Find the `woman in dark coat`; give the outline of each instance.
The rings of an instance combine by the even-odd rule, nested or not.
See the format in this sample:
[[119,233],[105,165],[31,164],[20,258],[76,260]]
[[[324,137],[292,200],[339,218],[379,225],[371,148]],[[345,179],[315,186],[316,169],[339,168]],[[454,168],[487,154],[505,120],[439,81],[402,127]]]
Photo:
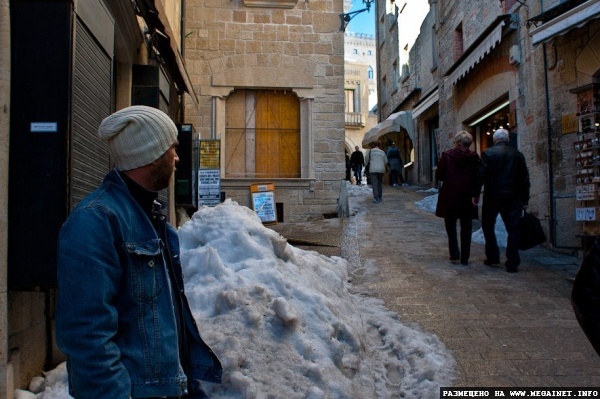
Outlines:
[[[459,131],[454,138],[454,148],[444,151],[437,165],[436,176],[437,182],[444,182],[439,190],[438,200],[435,215],[444,218],[445,226],[448,237],[450,260],[454,263],[468,264],[470,253],[472,229],[472,220],[478,218],[477,208],[472,202],[476,189],[476,177],[479,160],[479,155],[469,149],[473,140],[472,135],[465,131]],[[460,232],[461,244],[459,250],[457,235],[457,229],[456,225],[458,220],[460,221]]]

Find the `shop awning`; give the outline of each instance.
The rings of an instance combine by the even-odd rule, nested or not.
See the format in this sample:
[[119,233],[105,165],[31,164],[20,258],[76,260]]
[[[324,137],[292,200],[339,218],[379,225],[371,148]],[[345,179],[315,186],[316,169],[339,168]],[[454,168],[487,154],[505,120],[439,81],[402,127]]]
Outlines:
[[[557,36],[562,35],[574,28],[580,27],[586,24],[593,19],[600,18],[600,0],[589,0],[567,11],[531,30],[529,34],[532,38],[532,44],[536,45],[540,43],[548,41]],[[534,23],[537,21],[543,21],[546,13],[528,20]],[[550,9],[548,13],[553,12]]]
[[510,15],[503,15],[487,29],[482,34],[463,54],[461,57],[446,74],[451,84],[455,84],[460,79],[464,77],[468,72],[497,46],[502,40],[503,27],[506,25],[506,21],[510,19]]
[[412,118],[415,119],[421,114],[431,107],[434,104],[439,101],[439,93],[437,87],[433,92],[428,95],[422,100],[415,105],[412,112]]
[[414,127],[412,115],[411,111],[401,111],[390,115],[386,120],[384,120],[365,133],[362,142],[362,147],[367,148],[369,144],[377,140],[384,135],[391,132],[400,132],[402,128],[406,130],[410,138],[414,142]]
[[197,108],[198,102],[192,84],[186,69],[174,35],[171,29],[164,9],[160,1],[157,2],[145,0],[137,4],[142,16],[149,28],[151,32],[155,32],[152,36],[159,58],[163,61],[165,66],[181,91],[186,91],[190,96]]

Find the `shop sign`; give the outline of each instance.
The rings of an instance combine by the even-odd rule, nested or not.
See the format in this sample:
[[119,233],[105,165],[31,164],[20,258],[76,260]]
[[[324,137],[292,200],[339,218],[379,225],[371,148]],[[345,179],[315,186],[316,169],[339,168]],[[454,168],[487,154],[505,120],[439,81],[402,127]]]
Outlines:
[[578,118],[576,113],[571,113],[573,114],[563,115],[561,119],[562,134],[567,134],[576,133],[578,130]]

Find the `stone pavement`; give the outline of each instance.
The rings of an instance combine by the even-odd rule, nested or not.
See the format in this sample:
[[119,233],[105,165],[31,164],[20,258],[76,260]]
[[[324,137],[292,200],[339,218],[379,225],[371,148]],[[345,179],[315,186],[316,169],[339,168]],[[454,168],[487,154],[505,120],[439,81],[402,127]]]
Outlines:
[[455,357],[458,376],[454,386],[494,387],[600,387],[600,359],[577,324],[570,303],[572,281],[582,259],[553,252],[542,247],[521,252],[522,262],[518,273],[513,274],[483,265],[484,249],[482,244],[473,243],[470,264],[466,266],[451,264],[448,259],[447,240],[442,220],[431,213],[417,208],[415,202],[432,195],[413,186],[396,188],[384,186],[383,203],[373,204],[370,189],[355,187],[349,193],[350,217],[345,219],[327,219],[321,221],[271,226],[297,247],[314,250],[329,256],[342,256],[350,262],[349,273],[352,290],[381,298],[389,309],[397,313],[403,323],[409,323],[438,336]]

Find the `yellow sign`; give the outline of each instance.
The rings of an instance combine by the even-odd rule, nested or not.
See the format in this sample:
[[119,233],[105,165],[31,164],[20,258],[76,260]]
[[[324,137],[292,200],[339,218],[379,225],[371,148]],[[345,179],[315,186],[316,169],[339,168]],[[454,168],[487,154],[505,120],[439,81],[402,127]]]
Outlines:
[[577,116],[574,112],[573,114],[563,115],[561,121],[562,130],[562,134],[566,134],[575,133],[578,131],[578,120]]
[[200,140],[200,146],[199,169],[220,169],[220,140]]

